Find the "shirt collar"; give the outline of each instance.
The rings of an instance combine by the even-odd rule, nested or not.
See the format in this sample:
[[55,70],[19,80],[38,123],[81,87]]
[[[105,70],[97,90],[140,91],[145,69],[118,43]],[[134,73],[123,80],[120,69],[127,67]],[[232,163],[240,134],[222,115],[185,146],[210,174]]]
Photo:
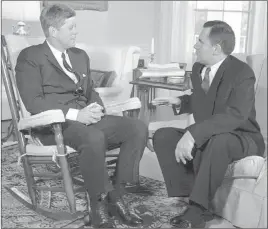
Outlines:
[[[62,53],[62,52],[58,50],[49,43],[47,39],[46,41],[47,43],[52,52],[56,58],[63,58],[61,57]],[[66,49],[64,52],[65,55],[67,55]]]
[[[225,58],[215,64],[211,66],[210,65],[211,71],[210,75],[211,73],[214,77],[216,73],[220,66],[226,58],[225,56]],[[207,69],[209,66],[206,66]]]

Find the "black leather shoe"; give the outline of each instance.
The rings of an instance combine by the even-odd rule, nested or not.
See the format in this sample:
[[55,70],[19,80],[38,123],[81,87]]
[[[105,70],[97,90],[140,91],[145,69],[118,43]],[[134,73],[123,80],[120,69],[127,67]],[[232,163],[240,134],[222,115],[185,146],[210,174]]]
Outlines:
[[207,224],[203,220],[197,224],[195,224],[188,220],[182,218],[182,215],[178,215],[180,216],[176,216],[172,218],[171,217],[170,224],[173,226],[179,228],[205,228],[205,224]]
[[115,228],[115,226],[112,220],[113,219],[110,219],[108,212],[108,208],[106,199],[104,200],[96,201],[96,203],[94,204],[90,204],[91,206],[93,222],[94,226],[98,228]]
[[131,226],[135,226],[139,225],[143,223],[143,219],[137,214],[133,211],[130,211],[129,209],[121,197],[117,197],[115,201],[111,201],[109,198],[110,206],[110,212],[112,215],[114,211],[115,210],[111,208],[115,208],[116,211],[124,223]]

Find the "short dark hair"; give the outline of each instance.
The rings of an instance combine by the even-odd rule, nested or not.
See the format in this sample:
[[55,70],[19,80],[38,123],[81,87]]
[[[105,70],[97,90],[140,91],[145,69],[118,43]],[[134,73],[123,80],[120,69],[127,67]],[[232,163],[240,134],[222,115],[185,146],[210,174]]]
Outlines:
[[76,12],[71,8],[63,4],[55,4],[47,6],[43,9],[40,16],[40,20],[43,31],[46,37],[50,36],[49,35],[49,27],[52,26],[58,29],[63,25],[66,19],[73,17],[76,15]]
[[223,21],[217,20],[213,20],[215,21],[207,21],[203,26],[203,28],[211,28],[209,36],[210,41],[212,45],[219,44],[221,47],[224,54],[228,55],[232,53],[234,49],[235,45],[235,35],[233,30],[230,25]]

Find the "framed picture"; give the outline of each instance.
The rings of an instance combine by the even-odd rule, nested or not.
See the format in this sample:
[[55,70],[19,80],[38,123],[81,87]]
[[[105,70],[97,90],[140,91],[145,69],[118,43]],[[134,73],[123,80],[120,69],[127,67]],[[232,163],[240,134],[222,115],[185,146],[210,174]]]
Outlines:
[[43,5],[44,7],[50,5],[54,4],[59,3],[67,5],[73,9],[76,10],[89,10],[104,11],[108,11],[108,1],[43,1]]

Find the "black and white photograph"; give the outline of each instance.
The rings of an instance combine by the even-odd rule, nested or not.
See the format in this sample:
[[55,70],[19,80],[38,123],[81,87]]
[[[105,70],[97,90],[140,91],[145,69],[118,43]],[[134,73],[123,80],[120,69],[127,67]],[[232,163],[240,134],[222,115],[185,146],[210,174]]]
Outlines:
[[21,1],[1,0],[1,224],[1,228],[267,228],[267,1],[68,1]]

